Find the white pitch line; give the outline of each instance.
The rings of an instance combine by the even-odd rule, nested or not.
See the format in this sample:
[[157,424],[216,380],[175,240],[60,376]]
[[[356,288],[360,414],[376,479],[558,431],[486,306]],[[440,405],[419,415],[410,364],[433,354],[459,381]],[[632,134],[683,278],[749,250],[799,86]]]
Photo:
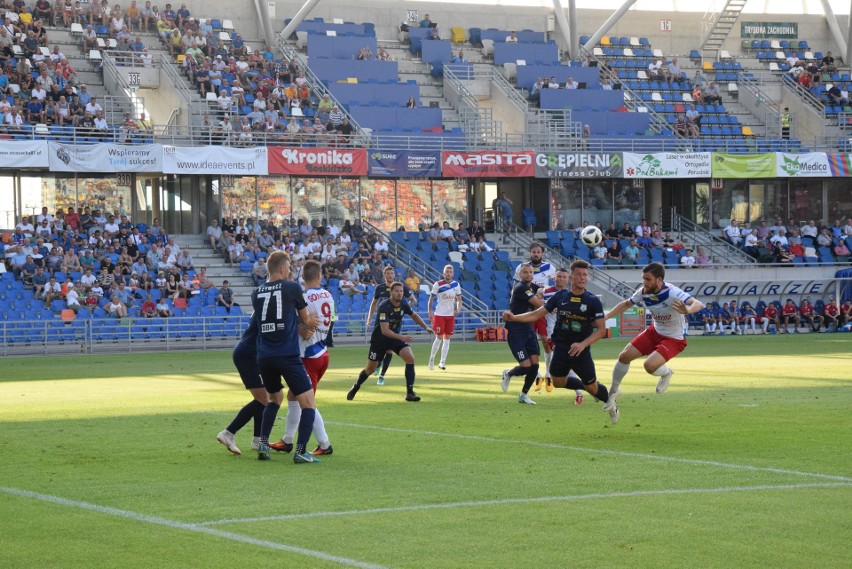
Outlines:
[[249,518],[227,519],[197,523],[201,527],[217,525],[317,518],[339,516],[362,515],[431,510],[538,503],[563,502],[598,499],[694,494],[706,494],[764,490],[768,491],[819,488],[852,487],[852,483],[815,483],[809,484],[738,486],[730,487],[652,490],[645,490],[622,492],[528,498],[509,498],[496,500],[455,502],[445,503],[340,511],[330,511]]
[[0,493],[37,500],[73,508],[97,512],[103,514],[166,527],[209,535],[247,544],[266,548],[285,551],[339,564],[364,569],[389,569],[384,566],[360,561],[317,551],[275,542],[258,539],[252,537],[201,526],[196,524],[186,523],[105,506],[9,487],[0,486]]
[[420,435],[444,437],[505,444],[517,444],[545,448],[549,448],[615,456],[639,458],[670,462],[744,470],[818,478],[852,483],[852,478],[844,476],[805,472],[778,468],[736,464],[709,460],[693,459],[623,451],[577,447],[552,443],[547,443],[473,435],[398,428],[340,422],[326,421],[326,425],[331,425]]

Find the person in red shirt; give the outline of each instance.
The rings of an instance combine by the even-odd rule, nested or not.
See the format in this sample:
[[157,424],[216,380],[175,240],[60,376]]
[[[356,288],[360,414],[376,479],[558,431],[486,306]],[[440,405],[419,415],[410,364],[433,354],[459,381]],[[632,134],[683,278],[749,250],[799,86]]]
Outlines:
[[812,332],[820,332],[821,325],[823,320],[821,315],[817,313],[817,312],[807,299],[803,299],[800,305],[799,309],[801,322],[804,324],[810,324]]
[[852,301],[846,300],[840,308],[840,325],[844,326],[848,324],[852,321]]
[[69,207],[64,219],[67,227],[72,230],[77,231],[80,227],[80,220],[79,215],[75,212],[74,207]]
[[782,307],[781,314],[781,319],[783,323],[783,328],[780,333],[789,333],[788,326],[791,320],[795,323],[795,333],[799,333],[798,328],[801,324],[801,321],[798,310],[792,299],[787,299],[786,304]]
[[826,332],[836,332],[840,325],[839,321],[840,311],[835,299],[831,298],[825,306],[823,310],[823,317],[826,329]]
[[764,310],[763,315],[761,318],[761,323],[764,334],[768,333],[768,328],[771,322],[775,327],[772,332],[774,335],[780,328],[780,324],[778,316],[778,309],[773,303],[769,303]]
[[152,295],[148,294],[146,298],[141,307],[140,311],[142,315],[148,318],[154,317],[156,314],[156,305],[152,299]]
[[98,307],[98,298],[92,290],[89,291],[86,298],[84,299],[83,304],[85,308],[92,312]]

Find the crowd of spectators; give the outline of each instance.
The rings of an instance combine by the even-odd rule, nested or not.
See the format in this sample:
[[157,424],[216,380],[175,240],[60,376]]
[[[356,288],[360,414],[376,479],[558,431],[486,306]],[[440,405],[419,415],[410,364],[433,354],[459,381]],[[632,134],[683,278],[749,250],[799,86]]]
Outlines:
[[721,233],[722,238],[755,258],[764,262],[773,262],[783,264],[792,264],[802,262],[806,259],[817,259],[822,263],[833,263],[844,264],[849,262],[852,233],[852,217],[847,217],[845,224],[839,217],[830,225],[821,219],[815,221],[811,219],[798,221],[790,217],[786,224],[778,217],[771,226],[763,219],[753,227],[747,222],[741,226],[736,218],[731,220]]
[[26,287],[32,289],[34,298],[43,301],[46,308],[57,309],[56,301],[62,301],[60,308],[67,308],[74,311],[103,309],[111,316],[121,318],[138,311],[145,316],[171,316],[173,306],[185,308],[188,301],[195,295],[213,293],[220,306],[230,309],[233,304],[233,294],[225,282],[219,290],[207,275],[205,267],[195,267],[190,249],[180,247],[155,217],[151,225],[132,223],[127,214],[117,210],[111,213],[84,207],[79,213],[71,206],[66,211],[59,209],[52,215],[46,207],[33,219],[25,215],[0,250],[4,257],[4,268]]
[[794,82],[802,89],[808,91],[815,96],[832,105],[849,106],[849,88],[848,84],[835,81],[824,83],[824,77],[838,72],[838,67],[831,51],[827,51],[824,57],[820,60],[810,60],[806,61],[800,60],[796,53],[790,53],[786,60],[789,67],[785,74],[786,79]]

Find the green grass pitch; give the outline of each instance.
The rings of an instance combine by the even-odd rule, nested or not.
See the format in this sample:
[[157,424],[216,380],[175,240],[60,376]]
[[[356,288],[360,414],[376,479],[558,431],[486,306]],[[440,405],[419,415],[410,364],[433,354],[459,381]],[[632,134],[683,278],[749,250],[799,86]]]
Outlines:
[[[505,395],[499,388],[500,371],[512,363],[505,344],[453,343],[446,372],[427,370],[428,344],[416,344],[418,404],[404,402],[403,366],[396,358],[384,387],[370,379],[352,403],[344,395],[366,359],[366,346],[333,348],[331,366],[316,396],[336,453],[317,465],[294,465],[290,455],[274,454],[270,462],[259,462],[250,450],[251,426],[236,436],[244,455],[232,457],[214,438],[248,399],[226,352],[4,359],[0,387],[0,568],[224,567],[507,568],[533,567],[730,568],[847,568],[852,555],[852,334],[691,338],[687,350],[671,363],[676,372],[666,394],[654,394],[655,379],[635,361],[622,386],[621,421],[615,426],[591,397],[579,408],[568,391],[530,393],[538,406],[518,405],[519,377]],[[593,346],[599,376],[606,382],[625,339],[609,339]],[[283,412],[272,435],[283,431]]]

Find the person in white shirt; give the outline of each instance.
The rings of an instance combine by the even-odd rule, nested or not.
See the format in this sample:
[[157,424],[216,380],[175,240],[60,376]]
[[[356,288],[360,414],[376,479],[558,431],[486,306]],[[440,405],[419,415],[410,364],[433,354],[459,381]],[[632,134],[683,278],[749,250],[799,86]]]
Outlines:
[[24,216],[21,222],[16,225],[16,229],[20,229],[27,237],[32,237],[35,231],[34,227],[27,216]]
[[730,224],[723,229],[723,233],[725,237],[728,242],[735,246],[739,246],[741,242],[741,237],[740,230],[738,226],[738,222],[734,219],[730,219]]
[[74,285],[68,288],[66,295],[66,302],[67,308],[74,310],[76,312],[80,310],[81,306],[79,299],[79,293]]
[[691,248],[687,248],[683,254],[680,259],[680,264],[684,267],[689,268],[693,268],[695,264],[696,260],[694,256]]
[[814,224],[814,220],[809,220],[806,224],[801,227],[800,231],[802,236],[805,237],[805,236],[815,238],[818,236],[818,228]]
[[338,236],[340,232],[339,228],[337,227],[334,220],[330,220],[329,224],[327,228],[327,233],[333,238],[339,237]]
[[[448,264],[443,269],[443,279],[435,282],[432,288],[427,301],[427,310],[435,335],[431,350],[428,369],[433,370],[435,357],[440,349],[441,355],[438,367],[442,370],[446,370],[446,361],[450,345],[451,337],[454,333],[455,319],[460,313],[462,306],[462,290],[460,285],[457,281],[453,280],[454,270],[453,266]],[[437,298],[434,311],[432,309],[432,298]]]
[[786,229],[780,228],[778,234],[770,238],[770,241],[773,245],[780,244],[786,249],[789,245],[788,237],[787,239],[786,234]]
[[518,39],[515,31],[512,31],[509,36],[506,37],[505,40],[506,43],[518,43]]
[[97,102],[96,97],[92,97],[90,101],[86,104],[85,108],[85,112],[90,113],[93,115],[96,115],[98,111],[103,111],[103,109]]
[[388,256],[389,249],[388,244],[384,241],[384,237],[380,234],[374,246],[374,250],[378,252],[385,258]]
[[632,361],[646,355],[644,367],[647,372],[659,378],[656,388],[657,393],[663,393],[668,387],[674,371],[666,363],[686,348],[687,343],[684,334],[686,327],[684,316],[696,313],[703,309],[704,304],[677,287],[665,282],[665,268],[662,264],[654,262],[643,267],[642,284],[629,299],[622,301],[604,316],[606,320],[622,314],[629,308],[639,305],[651,313],[653,323],[627,345],[619,356],[612,375],[612,384],[609,389],[609,397],[603,409],[609,412],[612,423],[618,422],[619,414],[616,401],[620,394],[620,383],[626,375]]

